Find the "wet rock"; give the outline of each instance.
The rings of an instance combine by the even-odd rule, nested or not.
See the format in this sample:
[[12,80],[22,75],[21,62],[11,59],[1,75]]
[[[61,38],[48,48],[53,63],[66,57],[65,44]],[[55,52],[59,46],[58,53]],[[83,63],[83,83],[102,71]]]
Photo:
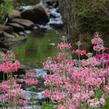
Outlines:
[[18,76],[17,77],[17,78],[21,78],[21,76],[26,74],[26,73],[25,69],[21,68],[19,69],[18,70],[18,71],[13,74]]
[[22,95],[23,99],[28,100],[34,99],[35,103],[36,104],[37,104],[41,101],[47,100],[46,99],[43,94],[43,90],[42,92],[38,92],[26,91],[24,89],[23,93],[23,97]]
[[17,10],[12,10],[8,15],[9,20],[13,19],[14,18],[21,18],[21,12]]
[[39,77],[43,78],[47,76],[47,71],[46,71],[42,69],[34,69],[37,74],[37,77]]
[[58,0],[46,0],[46,2],[49,8],[55,7],[53,8],[55,8],[59,6]]
[[24,35],[20,35],[16,33],[14,33],[14,32],[10,34],[6,32],[0,32],[0,44],[1,44],[0,48],[3,48],[3,46],[8,48],[12,47],[16,45],[20,42],[26,39],[28,37]]
[[27,34],[31,34],[31,31],[29,30],[25,30],[26,35]]
[[13,26],[13,31],[16,32],[24,31],[25,30],[23,26],[17,23],[8,23],[7,25],[11,26],[12,28]]
[[33,109],[31,108],[37,109],[41,109],[41,106],[40,105],[36,105],[32,106],[31,105],[27,105],[27,106],[22,107],[22,109]]
[[31,29],[31,27],[35,24],[31,21],[26,19],[22,19],[16,18],[11,21],[13,23],[18,23],[20,25],[24,26],[25,29]]
[[0,32],[5,32],[12,33],[13,32],[13,28],[10,26],[4,25],[0,25]]
[[33,8],[33,6],[21,6],[19,10],[21,11],[32,10]]
[[25,10],[21,13],[21,17],[24,19],[28,19],[32,21],[36,24],[45,24],[49,21],[49,17],[47,12],[45,8],[41,5],[37,4],[39,5],[36,5],[30,8]]

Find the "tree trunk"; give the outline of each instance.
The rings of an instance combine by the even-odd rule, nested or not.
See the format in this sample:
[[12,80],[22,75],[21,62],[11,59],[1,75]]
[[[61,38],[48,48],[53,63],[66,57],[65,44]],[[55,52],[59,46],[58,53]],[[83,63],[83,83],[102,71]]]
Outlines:
[[67,35],[67,37],[71,39],[71,37],[73,41],[77,40],[79,36],[78,37],[79,32],[78,25],[78,19],[76,15],[76,9],[75,11],[76,7],[75,9],[76,5],[76,0],[59,0],[59,5],[61,13],[63,17],[63,20],[65,25],[64,26],[64,30],[63,30],[65,35]]

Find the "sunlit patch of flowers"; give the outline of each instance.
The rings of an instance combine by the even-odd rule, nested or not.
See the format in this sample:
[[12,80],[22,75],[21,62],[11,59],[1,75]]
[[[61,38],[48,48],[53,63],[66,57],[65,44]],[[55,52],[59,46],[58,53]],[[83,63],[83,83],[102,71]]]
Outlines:
[[[71,50],[71,44],[67,43],[66,40],[58,44],[57,48],[61,49],[60,50],[60,54],[59,52],[58,55],[52,58],[49,58],[43,63],[44,69],[48,70],[51,72],[45,77],[45,81],[44,83],[47,87],[48,88],[44,91],[44,95],[49,98],[54,102],[54,101],[58,103],[56,109],[88,109],[89,107],[93,109],[97,109],[102,108],[105,106],[107,97],[108,97],[109,91],[109,66],[108,62],[109,58],[109,54],[104,53],[105,49],[103,40],[100,38],[98,33],[95,33],[95,34],[92,40],[91,41],[93,46],[93,50],[96,51],[97,51],[95,55],[92,53],[87,53],[87,51],[85,50],[80,49],[82,44],[79,40],[77,43],[78,47],[79,48]],[[78,55],[78,58],[73,58],[74,55]],[[97,96],[97,93],[99,93],[99,90],[101,92],[99,96]],[[85,58],[81,57],[84,55]],[[72,55],[72,59],[71,57]]]

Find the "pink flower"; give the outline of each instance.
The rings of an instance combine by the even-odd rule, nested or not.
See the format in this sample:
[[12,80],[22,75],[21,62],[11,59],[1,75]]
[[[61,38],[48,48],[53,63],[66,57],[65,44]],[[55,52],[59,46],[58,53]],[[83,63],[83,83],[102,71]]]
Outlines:
[[104,98],[100,98],[100,102],[103,107],[106,103],[105,99]]
[[98,44],[103,45],[103,40],[97,35],[95,36],[94,37],[91,41],[93,45],[100,45]]
[[71,48],[71,44],[70,43],[66,43],[62,42],[58,44],[57,47],[58,48],[62,50],[63,49],[67,49]]
[[38,84],[38,80],[35,80],[31,78],[29,78],[25,80],[25,83],[28,85],[37,85]]
[[105,85],[104,90],[108,92],[109,92],[109,85]]
[[51,95],[51,99],[55,101],[61,102],[65,100],[64,99],[65,96],[63,92],[60,92],[57,90],[52,92],[54,93]]
[[1,64],[0,65],[0,71],[1,71],[5,73],[9,73],[16,72],[20,67],[20,63],[21,62],[17,61],[14,62],[9,61],[5,62]]
[[28,102],[27,101],[22,99],[18,99],[18,104],[21,105],[26,105]]
[[106,50],[105,49],[103,45],[95,45],[94,47],[93,45],[93,50],[96,51]]
[[43,95],[48,98],[49,98],[51,94],[51,90],[46,89],[45,91],[44,89]]
[[[109,75],[109,71],[108,66],[106,66],[102,67],[102,60],[105,60],[105,62],[108,62],[108,55],[103,54],[101,55],[95,56],[91,54],[86,55],[86,52],[85,50],[79,50],[81,49],[73,50],[72,53],[75,54],[84,55],[88,56],[82,59],[82,57],[81,56],[81,60],[77,59],[72,59],[71,54],[70,55],[68,50],[62,50],[67,48],[66,47],[64,43],[60,43],[62,44],[58,45],[58,48],[61,49],[61,53],[59,53],[57,57],[53,58],[51,58],[44,63],[44,67],[45,69],[53,71],[53,73],[52,74],[48,74],[45,78],[45,82],[44,82],[48,89],[49,90],[45,90],[45,96],[50,98],[52,100],[60,103],[61,102],[64,104],[57,107],[57,109],[64,109],[68,107],[70,109],[76,109],[80,107],[80,102],[84,103],[89,106],[93,108],[97,108],[105,105],[105,99],[108,98],[101,97],[101,99],[97,99],[95,95],[97,94],[95,92],[99,89],[103,91],[105,96],[108,94],[109,90],[108,81]],[[92,41],[92,42],[95,48],[95,50],[104,50],[103,43],[102,39],[101,39],[97,36]]]
[[37,76],[35,72],[31,71],[26,71],[26,77],[29,78],[35,78]]
[[86,55],[86,50],[80,50],[76,49],[78,50],[73,50],[72,53],[75,54]]
[[58,106],[57,109],[66,109],[66,107],[64,106]]

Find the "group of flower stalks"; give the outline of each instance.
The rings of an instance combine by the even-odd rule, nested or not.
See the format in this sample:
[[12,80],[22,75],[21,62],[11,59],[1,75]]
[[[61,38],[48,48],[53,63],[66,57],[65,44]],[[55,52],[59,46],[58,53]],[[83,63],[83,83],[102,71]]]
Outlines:
[[3,79],[0,83],[0,102],[1,104],[0,109],[35,109],[33,108],[24,108],[23,106],[32,102],[28,100],[24,100],[23,97],[24,91],[21,87],[21,84],[19,83],[23,83],[28,86],[33,85],[37,85],[38,82],[36,78],[35,80],[35,75],[37,75],[33,72],[34,73],[27,72],[22,81],[20,80],[22,79],[17,78],[17,75],[13,75],[16,73],[14,72],[17,72],[20,67],[20,63],[19,61],[15,59],[15,56],[13,52],[11,51],[5,50],[2,52],[0,52],[0,60],[1,58],[0,65],[0,72],[3,73]]
[[[56,109],[104,109],[109,93],[109,54],[105,53],[105,49],[106,51],[108,49],[104,47],[104,43],[102,39],[100,38],[98,33],[95,33],[93,38],[91,41],[93,48],[94,52],[92,53],[88,53],[84,50],[80,49],[82,45],[80,41],[76,43],[78,48],[72,50],[73,47],[72,47],[70,43],[67,43],[64,37],[64,41],[58,44],[57,48],[61,49],[60,50],[60,51],[56,57],[50,58],[49,58],[43,63],[44,69],[49,70],[51,73],[46,76],[44,84],[48,87],[47,88],[44,92],[44,95],[49,98],[50,98],[52,102],[57,102]],[[73,58],[76,54],[77,58]]]

